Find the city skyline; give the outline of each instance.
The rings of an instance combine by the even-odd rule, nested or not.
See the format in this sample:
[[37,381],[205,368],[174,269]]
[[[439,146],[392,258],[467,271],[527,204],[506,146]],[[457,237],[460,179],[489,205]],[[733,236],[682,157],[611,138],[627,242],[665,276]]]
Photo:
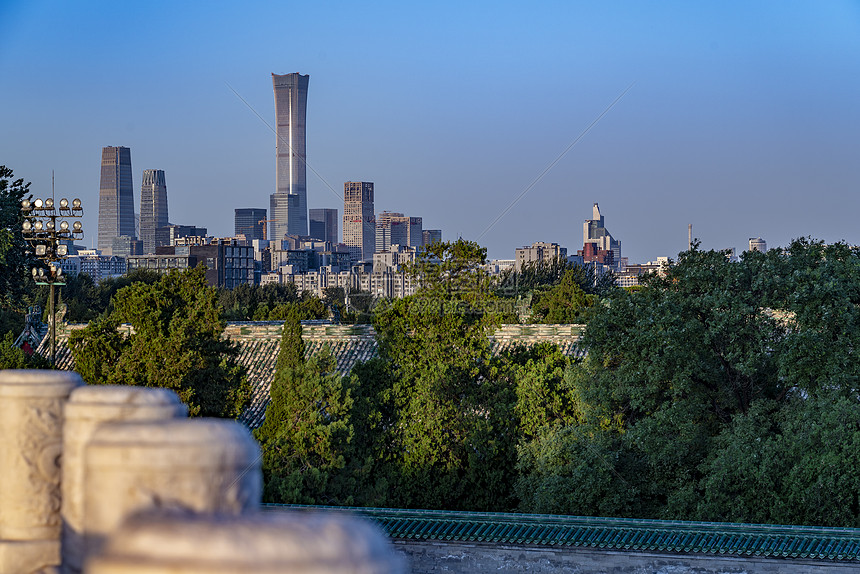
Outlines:
[[[514,248],[543,240],[579,249],[581,227],[595,201],[611,216],[611,228],[632,263],[685,250],[689,223],[705,248],[745,248],[750,237],[763,237],[772,248],[799,236],[860,243],[851,214],[860,207],[860,172],[852,156],[860,141],[860,53],[860,7],[854,2],[730,2],[711,6],[672,1],[647,8],[632,1],[600,6],[582,2],[541,2],[527,6],[489,4],[406,7],[385,2],[364,6],[210,6],[205,15],[187,6],[164,3],[112,6],[109,11],[53,2],[11,0],[0,7],[8,31],[0,41],[0,64],[10,89],[2,95],[0,158],[39,195],[49,194],[51,170],[55,171],[57,193],[82,197],[87,245],[95,244],[99,177],[92,158],[104,144],[120,144],[134,150],[135,165],[158,166],[171,174],[171,217],[208,228],[213,235],[231,235],[234,207],[265,206],[276,185],[271,150],[275,127],[271,72],[300,70],[315,77],[308,109],[307,208],[340,208],[344,181],[374,181],[377,208],[419,215],[448,239],[462,236],[487,246],[491,258],[510,258]],[[298,23],[285,50],[278,24],[287,18]],[[126,25],[134,20],[152,23],[145,31]],[[603,112],[632,83],[632,88],[603,116]],[[359,43],[352,34],[357,29],[369,30]],[[141,83],[140,77],[157,77],[159,82]]]

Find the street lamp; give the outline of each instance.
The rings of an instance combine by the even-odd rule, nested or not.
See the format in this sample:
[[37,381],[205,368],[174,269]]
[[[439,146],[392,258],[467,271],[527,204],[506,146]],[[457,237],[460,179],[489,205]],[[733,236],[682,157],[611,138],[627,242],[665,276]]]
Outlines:
[[[68,245],[60,241],[72,241],[83,237],[82,224],[78,219],[84,216],[80,199],[75,199],[70,203],[65,197],[59,201],[59,207],[55,206],[54,199],[49,197],[44,200],[38,198],[32,201],[24,199],[21,205],[21,210],[24,217],[22,224],[22,235],[32,248],[35,256],[43,262],[46,267],[33,267],[32,272],[36,285],[49,285],[49,303],[51,354],[51,362],[55,363],[56,339],[56,314],[54,288],[65,284],[60,262],[68,256]],[[74,220],[70,225],[69,220]]]

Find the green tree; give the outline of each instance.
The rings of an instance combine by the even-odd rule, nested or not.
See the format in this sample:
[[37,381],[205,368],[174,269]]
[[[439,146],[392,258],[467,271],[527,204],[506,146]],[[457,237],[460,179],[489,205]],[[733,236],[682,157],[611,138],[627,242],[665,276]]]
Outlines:
[[778,369],[773,351],[783,331],[766,306],[764,284],[752,264],[730,262],[723,252],[692,250],[680,255],[678,263],[669,269],[665,277],[652,277],[643,289],[633,294],[618,289],[604,306],[599,307],[588,325],[583,342],[588,354],[579,388],[586,402],[605,409],[604,417],[623,420],[625,448],[640,455],[646,466],[638,472],[647,472],[654,487],[650,504],[651,512],[671,516],[685,516],[694,501],[688,487],[700,480],[699,466],[708,455],[713,437],[737,414],[746,412],[755,399],[782,397],[786,388],[776,375]]
[[30,283],[28,271],[34,262],[21,232],[23,220],[21,209],[21,201],[29,196],[29,183],[24,183],[23,179],[14,179],[13,171],[5,166],[0,165],[0,311],[21,313],[25,305],[25,297]]
[[563,323],[582,323],[586,322],[597,300],[597,296],[593,294],[587,294],[580,285],[578,269],[567,269],[559,281],[548,290],[540,294],[532,306],[533,313],[532,318],[534,322],[554,324]]
[[[113,300],[113,309],[107,317],[71,334],[69,344],[82,377],[90,384],[130,384],[174,389],[188,406],[190,415],[229,417],[237,417],[247,401],[249,390],[244,370],[237,362],[238,348],[232,342],[221,337],[224,328],[214,288],[206,286],[204,267],[181,272],[175,271],[161,276],[156,283],[137,282],[118,291]],[[121,334],[118,329],[121,323],[129,323],[134,331],[129,334]]]
[[489,278],[482,268],[486,258],[486,250],[471,242],[460,240],[453,243],[436,243],[428,247],[411,269],[422,286],[415,295],[397,300],[375,314],[374,323],[378,336],[381,359],[387,363],[391,384],[390,395],[394,418],[388,430],[386,459],[396,471],[392,493],[397,504],[409,507],[487,509],[509,509],[512,505],[510,485],[514,462],[515,423],[512,416],[514,392],[509,380],[501,376],[490,352],[488,333],[501,319]]
[[511,269],[503,272],[497,285],[497,290],[500,295],[507,297],[514,297],[531,293],[540,293],[558,284],[567,273],[571,272],[574,280],[585,293],[602,297],[615,290],[615,276],[610,272],[599,272],[593,265],[580,265],[560,258],[549,260],[542,260],[525,263],[519,271]]
[[264,501],[283,503],[326,504],[354,504],[355,481],[347,468],[353,431],[350,421],[352,402],[348,382],[336,372],[334,359],[329,352],[323,352],[305,362],[300,320],[301,310],[295,306],[286,316],[274,381],[264,423],[254,434],[261,443],[265,484]]
[[48,369],[52,368],[50,362],[37,354],[30,356],[23,350],[14,345],[15,339],[11,331],[5,333],[0,341],[0,370],[5,369]]
[[794,396],[785,403],[768,400],[757,401],[746,414],[737,417],[716,439],[716,448],[703,467],[704,472],[695,517],[706,520],[855,527],[860,526],[860,408],[856,399],[826,391],[812,396]]

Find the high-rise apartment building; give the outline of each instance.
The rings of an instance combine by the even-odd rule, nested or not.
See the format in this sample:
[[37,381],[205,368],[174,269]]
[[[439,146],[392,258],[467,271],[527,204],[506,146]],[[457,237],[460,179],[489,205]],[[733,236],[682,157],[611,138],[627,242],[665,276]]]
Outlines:
[[157,246],[167,245],[169,240],[166,233],[166,229],[169,224],[167,192],[165,174],[163,170],[144,170],[142,177],[140,209],[140,238],[142,242],[144,254],[155,253]]
[[354,261],[371,260],[376,248],[375,234],[376,230],[374,212],[374,184],[370,182],[344,182],[343,242],[349,247]]
[[235,236],[242,235],[249,241],[265,239],[265,225],[267,213],[266,209],[260,208],[237,208],[234,212],[234,232]]
[[314,238],[329,242],[333,245],[339,244],[338,237],[338,210],[327,208],[309,209],[309,235]]
[[104,147],[102,153],[99,198],[98,237],[98,249],[105,255],[111,255],[113,239],[120,236],[136,237],[132,172],[131,165],[130,148],[121,147]]
[[308,236],[308,222],[306,178],[306,108],[309,76],[296,73],[282,75],[272,74],[275,104],[276,126],[276,192],[270,196],[270,240],[281,240],[285,234]]

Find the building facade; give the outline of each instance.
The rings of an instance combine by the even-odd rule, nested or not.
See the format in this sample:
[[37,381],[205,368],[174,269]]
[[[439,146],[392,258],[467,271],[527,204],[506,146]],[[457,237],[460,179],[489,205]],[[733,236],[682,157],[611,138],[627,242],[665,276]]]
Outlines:
[[517,272],[521,271],[523,266],[528,263],[540,261],[545,261],[550,262],[557,259],[567,259],[567,249],[560,246],[556,243],[536,242],[529,247],[515,248],[515,269]]
[[96,283],[107,278],[116,278],[126,273],[127,265],[125,257],[114,255],[103,255],[97,250],[79,250],[76,255],[72,255],[58,262],[66,275],[73,276],[84,273],[89,275]]
[[749,238],[749,251],[758,251],[764,253],[767,251],[767,245],[765,240],[760,237],[754,238]]
[[107,255],[111,255],[113,239],[120,236],[136,237],[135,226],[133,186],[130,149],[126,147],[104,147],[102,151],[99,196],[98,235],[98,250]]
[[143,253],[147,254],[154,253],[157,246],[166,245],[168,241],[165,231],[169,224],[167,191],[165,174],[163,170],[143,170],[140,203],[140,239],[143,245]]
[[338,238],[338,210],[327,208],[309,209],[309,235],[314,238],[329,242],[333,245],[339,243]]
[[433,243],[442,243],[442,230],[432,229],[434,230],[423,230],[422,235],[423,245],[430,245]]
[[244,235],[247,241],[262,240],[266,239],[265,226],[267,214],[267,210],[263,208],[238,208],[234,210],[234,234],[237,236]]
[[112,244],[112,252],[113,256],[126,257],[133,255],[143,255],[143,245],[141,241],[133,237],[125,236],[120,236],[113,239]]
[[210,243],[199,245],[183,245],[160,247],[156,254],[129,257],[127,263],[129,271],[141,268],[148,269],[161,273],[166,273],[173,269],[184,270],[202,264],[206,265],[206,280],[209,285],[231,289],[241,284],[254,284],[255,264],[253,247],[240,245],[233,239],[216,240]]
[[167,245],[172,246],[176,245],[184,238],[198,238],[197,243],[206,243],[206,239],[208,235],[208,229],[187,225],[169,225],[166,229],[167,239],[168,237]]
[[276,192],[270,196],[270,239],[279,241],[285,234],[308,235],[308,222],[306,176],[306,113],[309,76],[296,73],[282,75],[272,74],[274,92],[276,125]]
[[374,211],[374,184],[370,182],[344,182],[343,239],[343,243],[348,246],[355,262],[362,260],[371,260],[376,248],[376,229]]
[[599,252],[612,252],[612,264],[619,264],[622,262],[621,253],[621,242],[613,238],[604,225],[604,217],[600,212],[598,203],[594,203],[593,208],[593,218],[584,222],[583,227],[583,248],[582,253],[584,257],[592,256],[599,257]]

